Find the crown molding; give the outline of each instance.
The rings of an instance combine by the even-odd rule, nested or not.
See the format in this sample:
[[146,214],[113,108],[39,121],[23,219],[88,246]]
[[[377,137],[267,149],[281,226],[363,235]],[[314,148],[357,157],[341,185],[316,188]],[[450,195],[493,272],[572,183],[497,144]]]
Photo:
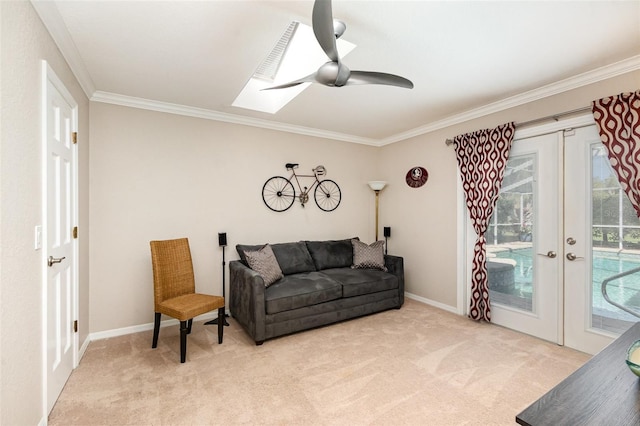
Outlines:
[[83,90],[87,98],[91,98],[96,89],[92,79],[89,74],[77,48],[71,36],[68,31],[63,19],[58,10],[54,1],[41,1],[31,0],[32,5],[50,34],[62,55],[64,57]]
[[368,138],[283,123],[231,114],[205,109],[100,91],[96,91],[89,99],[92,101],[150,110],[236,124],[335,140],[379,147],[398,142],[471,120],[519,106],[620,75],[640,69],[640,54],[621,61],[559,81],[554,83],[477,108],[439,120],[417,128],[381,139]]
[[438,130],[474,119],[505,110],[578,88],[640,69],[640,54],[621,61],[590,71],[517,95],[474,109],[442,119],[420,127],[388,137],[379,141],[379,147]]
[[378,140],[318,129],[292,125],[284,123],[220,112],[207,109],[176,104],[100,91],[96,91],[90,99],[92,101],[148,110],[230,123],[310,136],[354,143],[377,146],[379,145]]

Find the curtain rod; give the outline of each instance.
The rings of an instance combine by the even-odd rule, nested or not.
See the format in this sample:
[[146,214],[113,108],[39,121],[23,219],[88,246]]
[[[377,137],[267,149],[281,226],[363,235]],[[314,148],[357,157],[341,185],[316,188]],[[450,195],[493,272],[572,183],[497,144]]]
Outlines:
[[[584,107],[564,112],[535,119],[527,121],[520,123],[515,123],[515,128],[526,126],[543,121],[546,121],[552,119],[558,121],[562,117],[584,112],[591,111],[591,106],[587,107]],[[448,146],[453,144],[453,139],[446,139],[444,143]]]

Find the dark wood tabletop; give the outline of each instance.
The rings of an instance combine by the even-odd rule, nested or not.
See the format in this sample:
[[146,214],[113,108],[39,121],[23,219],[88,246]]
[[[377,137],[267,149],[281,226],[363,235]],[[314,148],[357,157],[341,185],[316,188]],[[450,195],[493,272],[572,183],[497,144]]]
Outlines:
[[640,339],[640,323],[636,323],[627,331],[576,371],[516,416],[516,423],[528,426],[555,425],[640,425],[640,379],[630,371],[625,362],[627,351],[633,342]]

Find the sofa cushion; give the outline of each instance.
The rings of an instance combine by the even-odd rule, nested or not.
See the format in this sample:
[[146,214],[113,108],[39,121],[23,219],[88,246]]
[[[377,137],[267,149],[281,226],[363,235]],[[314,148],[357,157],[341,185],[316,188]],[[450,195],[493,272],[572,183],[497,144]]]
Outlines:
[[[310,272],[316,270],[315,265],[305,243],[301,242],[270,244],[276,259],[284,275],[288,275],[303,272]],[[248,265],[246,258],[246,252],[259,250],[266,245],[245,245],[237,244],[236,249],[242,261]]]
[[270,245],[266,245],[258,250],[245,252],[246,259],[250,268],[260,274],[264,280],[265,286],[269,286],[283,277],[283,273],[275,257]]
[[399,284],[398,279],[395,275],[375,269],[354,269],[350,268],[341,268],[325,270],[322,273],[338,282],[342,284],[343,297],[350,297],[388,290],[397,289]]
[[288,275],[305,272],[311,272],[316,270],[314,263],[305,243],[301,241],[302,242],[297,242],[273,244],[271,246],[275,256],[284,274]]
[[342,286],[334,280],[323,273],[314,271],[314,272],[301,273],[287,276],[265,290],[266,313],[271,314],[313,305],[333,300],[338,299],[342,296]]
[[[353,265],[353,250],[350,238],[345,240],[313,241],[306,241],[306,244],[315,265],[316,270],[320,271],[325,269],[347,267]],[[358,238],[353,239],[358,240]]]
[[369,245],[354,239],[351,240],[353,247],[353,263],[352,268],[368,268],[379,269],[383,271],[387,271],[384,262],[384,241],[377,241]]

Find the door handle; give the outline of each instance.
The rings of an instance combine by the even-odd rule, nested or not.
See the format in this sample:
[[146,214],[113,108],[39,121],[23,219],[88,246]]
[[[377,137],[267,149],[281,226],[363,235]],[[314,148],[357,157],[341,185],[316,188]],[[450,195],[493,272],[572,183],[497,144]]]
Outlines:
[[571,253],[567,253],[566,258],[570,261],[574,261],[578,259],[585,259],[582,257],[576,256],[575,254]]
[[48,259],[48,266],[52,268],[53,264],[60,263],[67,257],[64,257],[64,256],[60,258],[54,258],[53,256],[49,256]]
[[545,256],[551,258],[556,258],[557,255],[555,251],[548,251],[546,254],[542,253],[538,253],[538,255],[543,256]]

